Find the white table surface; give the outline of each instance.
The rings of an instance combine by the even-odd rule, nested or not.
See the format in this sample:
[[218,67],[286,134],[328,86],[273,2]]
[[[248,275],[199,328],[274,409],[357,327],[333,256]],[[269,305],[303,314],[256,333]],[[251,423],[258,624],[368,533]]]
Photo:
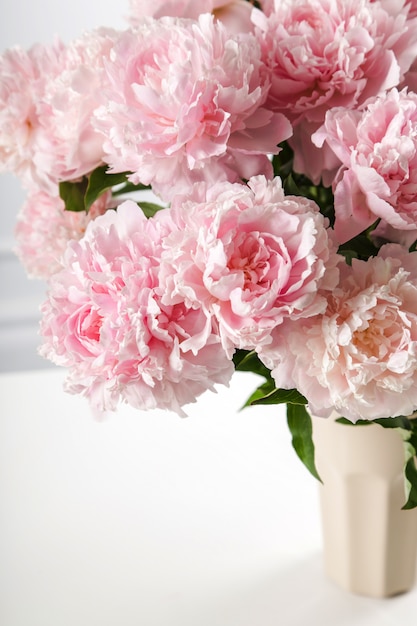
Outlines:
[[258,379],[250,374],[236,375],[230,389],[223,389],[217,394],[208,393],[190,408],[186,420],[165,412],[139,413],[125,406],[104,422],[93,421],[86,400],[62,392],[63,370],[50,370],[0,375],[0,626],[305,626],[401,626],[417,623],[417,589],[393,599],[376,600],[355,596],[339,589],[323,574],[317,485],[293,453],[283,410],[275,406],[238,410]]

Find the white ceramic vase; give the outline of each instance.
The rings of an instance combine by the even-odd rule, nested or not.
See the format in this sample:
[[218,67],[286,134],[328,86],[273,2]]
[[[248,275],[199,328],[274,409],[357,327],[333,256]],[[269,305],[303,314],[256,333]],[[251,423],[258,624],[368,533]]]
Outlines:
[[400,510],[405,501],[404,478],[404,452],[402,439],[397,431],[383,428],[379,425],[351,426],[338,423],[333,419],[313,418],[313,434],[316,451],[316,465],[323,482],[320,486],[320,495],[322,516],[324,563],[326,574],[342,588],[351,592],[372,597],[387,597],[408,591],[414,586],[416,578],[417,548],[417,509]]

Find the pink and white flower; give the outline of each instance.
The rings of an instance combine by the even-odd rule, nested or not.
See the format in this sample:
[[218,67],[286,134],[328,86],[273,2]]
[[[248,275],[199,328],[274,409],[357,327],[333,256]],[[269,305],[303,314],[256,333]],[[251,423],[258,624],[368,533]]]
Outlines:
[[44,92],[45,84],[48,77],[57,75],[61,67],[61,60],[64,50],[64,45],[57,40],[49,47],[38,44],[26,51],[18,47],[6,51],[0,58],[0,171],[9,171],[18,176],[26,187],[33,185],[49,187],[49,173],[38,169],[35,157],[38,141],[38,137],[41,132],[39,102]]
[[15,231],[16,245],[15,251],[30,278],[47,279],[62,268],[61,262],[62,256],[69,241],[78,240],[84,235],[88,222],[107,211],[111,198],[111,193],[106,193],[93,203],[88,213],[83,211],[77,212],[65,210],[65,204],[58,194],[50,195],[42,190],[32,190],[18,215]]
[[295,321],[290,320],[274,330],[272,343],[260,349],[260,358],[271,369],[277,387],[298,389],[307,398],[312,415],[327,417],[333,410],[353,421],[360,419],[374,419],[412,414],[417,405],[417,252],[410,253],[397,244],[389,244],[382,247],[378,256],[365,261],[354,259],[351,266],[342,267],[340,284],[328,298],[327,311],[321,316]]
[[61,58],[61,65],[59,73],[46,79],[43,93],[38,105],[41,126],[34,156],[36,167],[55,184],[63,180],[73,180],[88,174],[97,167],[103,164],[103,136],[92,126],[92,114],[99,104],[102,90],[106,87],[107,77],[104,66],[117,36],[116,30],[102,28],[87,33],[69,44]]
[[276,110],[284,111],[294,124],[304,119],[321,123],[327,110],[335,106],[354,107],[384,90],[397,86],[417,55],[417,20],[408,19],[408,8],[403,0],[394,4],[378,0],[359,0],[353,3],[342,0],[279,0],[269,16],[254,10],[253,19],[257,25],[265,62],[271,70],[272,80],[269,102]]
[[196,21],[171,18],[145,19],[135,32],[124,32],[113,49],[108,70],[112,86],[105,94],[105,104],[96,112],[97,127],[104,135],[105,160],[114,172],[130,171],[132,182],[149,184],[165,201],[199,181],[237,180],[261,173],[272,177],[272,167],[267,155],[278,151],[277,145],[291,134],[291,126],[283,115],[273,113],[264,107],[269,88],[269,81],[260,58],[260,48],[254,37],[248,34],[233,36],[210,15],[204,14]]
[[63,260],[63,269],[51,278],[48,298],[42,307],[41,333],[45,340],[39,352],[54,362],[70,369],[65,388],[70,392],[83,394],[88,397],[93,408],[99,412],[115,409],[121,400],[139,409],[166,408],[183,415],[182,405],[195,401],[197,396],[217,383],[227,384],[233,372],[233,366],[221,346],[212,318],[202,306],[190,307],[181,302],[171,306],[163,304],[159,280],[159,270],[163,239],[170,230],[169,210],[148,221],[134,202],[126,201],[115,211],[110,211],[90,223],[83,238],[68,245]]
[[252,18],[256,25],[265,63],[270,69],[272,83],[268,100],[268,106],[285,114],[294,125],[294,138],[291,142],[295,147],[294,171],[305,173],[314,183],[318,183],[324,171],[328,181],[334,163],[327,164],[330,155],[323,155],[310,141],[311,134],[324,121],[325,113],[330,108],[340,106],[351,109],[357,107],[367,99],[399,84],[417,56],[417,20],[408,18],[408,7],[403,0],[395,3],[376,0],[359,0],[353,3],[342,0],[280,0],[268,16],[259,11],[254,11]]
[[104,63],[116,36],[116,32],[108,29],[98,29],[65,46],[58,41],[50,47],[38,45],[25,52],[17,48],[6,52],[0,59],[0,169],[13,171],[28,188],[34,187],[43,189],[46,193],[53,194],[58,183],[63,180],[72,180],[89,173],[103,162],[103,138],[91,124],[93,111],[99,105],[98,96],[104,86]]
[[329,236],[326,222],[315,203],[303,197],[285,196],[279,177],[268,182],[264,176],[251,178],[248,185],[220,183],[212,187],[197,186],[192,194],[174,198],[170,211],[171,217],[178,229],[165,239],[166,250],[163,256],[162,278],[165,294],[162,301],[170,304],[185,300],[191,307],[200,302],[217,317],[224,347],[232,355],[234,348],[252,349],[270,340],[271,330],[288,318],[296,319],[317,314],[325,309],[327,296],[337,282],[339,258]]
[[330,110],[326,116],[325,123],[313,137],[316,144],[321,145],[326,142],[341,162],[343,167],[334,184],[336,222],[335,231],[339,241],[343,243],[367,228],[379,218],[398,231],[415,231],[417,220],[417,94],[405,91],[392,90],[368,102],[362,110],[351,111],[340,108]]

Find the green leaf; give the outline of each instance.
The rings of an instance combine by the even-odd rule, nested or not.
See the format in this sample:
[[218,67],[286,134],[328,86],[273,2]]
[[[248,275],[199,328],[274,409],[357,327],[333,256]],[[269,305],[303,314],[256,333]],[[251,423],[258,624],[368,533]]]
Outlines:
[[248,398],[243,406],[243,408],[253,405],[260,404],[265,404],[261,401],[265,398],[275,390],[275,386],[272,379],[268,379],[268,380],[257,388]]
[[112,194],[115,197],[122,195],[144,190],[150,190],[152,186],[141,184],[135,184],[129,181],[126,182],[126,183],[116,189],[113,189]]
[[267,379],[271,379],[271,375],[270,371],[260,360],[257,353],[254,351],[236,350],[233,356],[233,361],[236,371],[249,371],[262,376]]
[[103,193],[107,190],[119,184],[126,183],[129,172],[117,173],[113,174],[107,173],[109,167],[105,166],[102,166],[95,169],[88,177],[88,183],[85,195],[85,207],[87,212],[91,206],[98,198]]
[[164,208],[164,207],[153,203],[147,202],[138,202],[139,207],[141,208],[144,214],[147,218],[152,217],[156,213]]
[[417,507],[417,469],[414,455],[407,461],[405,468],[405,476],[407,480],[408,484],[408,498],[406,504],[401,508],[405,510]]
[[277,389],[274,385],[272,390],[271,390],[262,397],[259,397],[250,403],[255,405],[262,404],[290,404],[307,405],[307,399],[295,389],[288,390],[284,389]]
[[71,181],[64,181],[59,184],[59,194],[62,200],[64,201],[66,210],[76,212],[81,212],[86,210],[84,198],[88,183],[87,177],[83,177],[80,181],[75,182]]
[[283,185],[285,194],[288,195],[292,195],[299,196],[303,195],[302,192],[294,179],[294,177],[291,172],[286,178]]
[[272,159],[272,163],[275,176],[280,176],[283,180],[289,175],[292,170],[294,153],[293,151],[287,142],[282,142],[279,146],[281,150],[278,154],[274,155]]
[[312,420],[306,408],[301,404],[287,404],[287,423],[292,436],[292,444],[299,458],[314,477],[322,482],[315,465],[315,451],[312,433]]
[[365,426],[371,424],[377,424],[385,428],[402,428],[407,430],[411,430],[411,422],[413,421],[406,417],[402,416],[396,416],[398,417],[381,418],[373,420],[357,420],[355,423],[343,417],[338,418],[336,421],[339,423],[356,427],[357,426]]

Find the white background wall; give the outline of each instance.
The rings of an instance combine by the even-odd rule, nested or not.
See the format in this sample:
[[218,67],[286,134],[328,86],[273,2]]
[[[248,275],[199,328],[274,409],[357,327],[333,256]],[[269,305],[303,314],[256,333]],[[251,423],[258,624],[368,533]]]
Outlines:
[[[44,298],[45,286],[41,281],[28,279],[22,267],[12,251],[14,243],[14,227],[17,213],[24,200],[25,196],[18,180],[9,174],[0,174],[1,223],[0,234],[0,371],[22,370],[50,366],[49,362],[37,356],[36,350],[39,340],[37,333],[39,316],[38,308]],[[6,49],[18,45],[27,48],[37,42],[50,43],[55,35],[59,35],[64,42],[68,42],[85,31],[102,25],[123,28],[127,26],[128,0],[123,0],[102,2],[98,0],[72,0],[66,4],[55,0],[3,0],[0,4],[0,54]]]

